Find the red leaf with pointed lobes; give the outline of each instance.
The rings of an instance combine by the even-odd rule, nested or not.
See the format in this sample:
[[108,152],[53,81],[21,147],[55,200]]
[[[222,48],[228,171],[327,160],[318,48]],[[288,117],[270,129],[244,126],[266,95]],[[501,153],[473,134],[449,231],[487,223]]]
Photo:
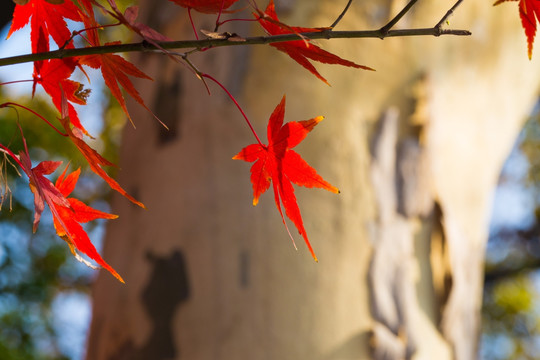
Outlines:
[[80,223],[84,223],[98,219],[116,219],[117,215],[106,213],[92,208],[75,198],[67,198],[73,190],[78,180],[80,173],[80,168],[66,176],[67,166],[63,173],[57,180],[55,186],[68,201],[68,206],[58,205],[54,204],[54,225],[58,236],[67,242],[73,254],[77,257],[75,249],[87,255],[108,271],[120,281],[124,283],[122,277],[100,256]]
[[[79,9],[73,4],[71,0],[66,0],[61,3],[42,0],[31,0],[23,5],[17,4],[13,16],[13,20],[7,38],[14,32],[21,29],[30,22],[31,28],[31,45],[33,53],[49,51],[49,37],[50,35],[59,47],[64,46],[71,36],[71,32],[68,28],[65,19],[79,22],[82,21],[80,16]],[[41,69],[41,60],[35,63],[35,70],[38,74]],[[74,45],[69,44],[68,48]]]
[[190,8],[202,13],[212,14],[216,14],[223,11],[227,9],[239,0],[169,0],[185,8]]
[[283,205],[287,217],[293,222],[305,241],[313,257],[317,261],[316,257],[308,239],[301,215],[291,183],[309,188],[318,187],[335,193],[339,193],[338,189],[326,181],[292,149],[299,144],[318,123],[323,120],[321,116],[308,120],[283,124],[285,109],[285,95],[270,117],[267,130],[268,145],[252,144],[241,150],[233,159],[255,162],[251,168],[251,180],[254,194],[253,205],[257,205],[260,196],[269,189],[270,185],[273,185],[275,202],[284,224],[287,227],[281,208],[280,201]]
[[[88,66],[95,69],[100,69],[106,85],[110,89],[111,93],[117,100],[129,120],[133,123],[130,115],[127,109],[126,104],[119,85],[141,105],[155,117],[157,118],[144,103],[138,92],[127,75],[149,80],[153,80],[134,65],[118,55],[112,54],[98,54],[94,55],[83,56],[78,58],[80,64]],[[85,0],[82,3],[86,15],[82,18],[87,29],[87,38],[91,46],[97,47],[101,45],[97,30],[99,26],[95,19],[91,1]],[[131,27],[128,23],[128,19],[124,18],[118,9],[114,1],[108,0],[115,13],[108,12],[123,23]],[[130,20],[134,20],[137,14],[126,11],[129,14]],[[105,45],[119,44],[120,42],[105,43]],[[105,11],[108,11],[100,5],[95,3]]]
[[[126,115],[133,125],[133,122],[127,109],[125,101],[121,91],[119,85],[142,106],[154,116],[157,118],[145,104],[143,100],[127,75],[133,76],[139,78],[153,80],[150,77],[119,55],[111,54],[97,54],[95,55],[83,56],[79,58],[80,64],[88,66],[95,69],[100,69],[106,85],[110,89],[111,93],[117,100]],[[93,9],[89,1],[86,0],[82,3],[87,14],[83,19],[86,27],[89,28],[87,38],[91,46],[101,46],[100,40],[97,31],[98,24],[95,20]],[[134,30],[148,41],[154,43],[151,37],[145,37],[146,32],[138,28],[134,28],[130,22],[135,20],[137,13],[136,7],[131,7],[126,10],[127,18],[122,15],[118,9],[114,1],[108,0],[114,12],[108,12],[118,20]],[[105,45],[118,44],[121,42],[105,43]],[[152,36],[163,36],[156,32]],[[101,5],[97,4],[105,11],[107,11]]]
[[[343,59],[336,55],[324,50],[305,39],[278,43],[271,43],[270,45],[285,53],[325,83],[330,85],[326,79],[319,73],[310,61],[311,60],[327,64],[334,64],[374,71],[374,69],[363,65],[359,65],[351,61]],[[273,0],[270,0],[265,12],[258,10],[258,14],[253,14],[269,35],[275,35],[297,33],[320,32],[328,29],[326,28],[309,28],[289,26],[280,22],[276,14]]]
[[[528,50],[528,56],[530,60],[532,57],[533,45],[536,33],[537,25],[537,21],[540,21],[540,0],[520,0],[518,5],[521,21],[527,38]],[[494,5],[498,5],[504,2],[511,1],[517,1],[519,0],[500,0],[494,3]]]
[[[118,55],[112,54],[101,54],[97,55],[81,56],[80,63],[91,67],[95,69],[100,69],[106,85],[110,89],[111,93],[116,99],[131,122],[132,121],[126,106],[125,101],[118,84],[120,84],[126,92],[148,111],[152,113],[149,108],[145,105],[143,100],[127,75],[145,79],[152,80],[151,78],[141,71],[134,65]],[[118,42],[104,44],[106,45],[117,44]]]
[[[22,129],[19,125],[25,150],[20,152],[19,156],[14,155],[10,150],[0,144],[1,148],[14,158],[28,177],[30,189],[34,195],[34,205],[35,211],[34,216],[33,231],[36,232],[46,202],[49,207],[53,216],[54,224],[57,234],[67,242],[74,256],[80,261],[93,268],[93,266],[77,254],[75,248],[86,254],[107,270],[120,281],[124,282],[120,275],[104,261],[94,247],[80,223],[85,223],[99,218],[108,219],[115,219],[116,215],[110,214],[91,208],[75,198],[67,198],[75,188],[80,172],[80,168],[66,177],[67,167],[54,185],[45,175],[50,175],[61,165],[61,161],[43,161],[33,168]],[[62,93],[62,112],[67,114],[67,100]]]
[[34,72],[34,85],[39,84],[43,87],[44,91],[50,96],[57,109],[61,112],[62,97],[61,93],[63,91],[69,103],[68,107],[70,120],[72,124],[81,130],[84,134],[88,135],[88,133],[81,123],[76,111],[72,104],[73,103],[81,105],[85,105],[89,90],[83,90],[83,85],[78,82],[69,79],[75,68],[78,64],[77,61],[71,58],[65,59],[54,59],[45,61],[42,66],[40,73]]
[[40,163],[35,167],[32,167],[32,163],[29,155],[27,146],[22,129],[19,125],[24,147],[24,151],[21,151],[17,157],[11,150],[0,144],[0,147],[16,161],[29,179],[29,186],[34,196],[34,213],[33,232],[36,232],[43,212],[45,203],[51,204],[56,203],[67,207],[69,204],[58,189],[57,190],[50,180],[45,177],[55,171],[60,165],[61,161],[44,161]]
[[[30,20],[31,26],[31,33],[32,53],[49,51],[49,36],[51,36],[58,46],[63,46],[71,37],[71,33],[67,26],[65,19],[76,21],[82,21],[79,9],[69,0],[58,2],[54,2],[42,0],[31,0],[25,5],[16,5],[13,20],[8,36],[26,25]],[[34,84],[33,93],[37,84],[41,84],[46,92],[50,95],[55,106],[60,110],[61,99],[59,90],[62,86],[70,103],[85,104],[87,92],[82,90],[82,84],[69,79],[75,68],[78,64],[76,59],[70,59],[57,59],[34,62]],[[70,115],[73,124],[87,134],[79,119],[74,107],[70,104]],[[73,47],[70,43],[67,48]]]
[[65,206],[69,206],[69,204],[60,192],[44,175],[49,175],[55,171],[62,163],[59,161],[44,161],[33,167],[29,156],[27,152],[20,152],[19,157],[23,170],[29,178],[29,186],[34,196],[34,213],[33,232],[36,232],[41,218],[41,215],[45,207],[45,203],[51,204],[56,203]]
[[38,48],[38,41],[47,41],[46,49],[48,50],[49,34],[58,46],[63,46],[67,40],[71,37],[71,33],[67,26],[65,19],[79,22],[82,21],[79,13],[79,9],[73,4],[71,0],[67,0],[60,3],[42,0],[31,0],[24,5],[16,5],[11,26],[7,36],[9,38],[13,32],[21,29],[30,22],[31,24],[31,40],[33,52]]

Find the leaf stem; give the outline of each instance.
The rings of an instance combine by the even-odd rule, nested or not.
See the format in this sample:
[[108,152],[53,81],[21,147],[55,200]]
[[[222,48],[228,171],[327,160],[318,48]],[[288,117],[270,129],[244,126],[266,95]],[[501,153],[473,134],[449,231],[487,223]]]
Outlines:
[[28,79],[26,80],[17,80],[5,82],[0,83],[0,86],[8,85],[12,84],[28,82],[34,82],[34,80],[32,79]]
[[219,23],[219,27],[220,27],[225,24],[231,22],[237,22],[241,21],[242,22],[254,22],[258,21],[258,19],[254,19],[248,18],[250,19],[237,18],[233,18],[231,19],[227,19]]
[[200,73],[199,76],[210,79],[211,80],[215,83],[222,88],[222,89],[229,97],[234,103],[244,118],[251,131],[259,144],[260,145],[265,148],[266,147],[261,141],[259,137],[253,127],[250,121],[239,104],[231,93],[226,89],[224,85],[220,83],[220,82],[210,75],[205,73]]
[[215,24],[215,28],[214,31],[217,32],[219,28],[220,24],[220,22],[219,21],[222,14],[223,9],[225,1],[226,0],[222,0],[221,3],[220,10],[217,16]]
[[59,134],[65,137],[69,136],[67,134],[62,132],[51,123],[44,117],[35,111],[25,106],[16,103],[10,102],[5,102],[7,103],[0,104],[0,108],[17,106],[30,112],[41,119],[52,128]]
[[194,23],[191,12],[191,8],[189,7],[187,8],[188,14],[188,16],[194,33],[197,40],[199,40],[198,34],[196,29]]

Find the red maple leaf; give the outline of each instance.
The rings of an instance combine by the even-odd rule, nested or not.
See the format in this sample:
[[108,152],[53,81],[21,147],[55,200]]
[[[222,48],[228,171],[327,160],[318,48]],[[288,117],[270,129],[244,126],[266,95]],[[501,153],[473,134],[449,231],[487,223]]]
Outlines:
[[[101,70],[105,83],[110,90],[112,95],[117,99],[127,117],[132,121],[126,106],[124,98],[120,89],[119,84],[123,87],[126,92],[148,111],[151,113],[150,109],[144,104],[144,102],[130,80],[127,75],[145,79],[152,80],[151,78],[141,71],[134,65],[118,55],[112,54],[99,54],[95,55],[82,56],[79,60],[81,64],[86,65],[92,68]],[[105,45],[117,44],[120,42],[106,43]]]
[[48,50],[49,35],[51,36],[58,46],[62,46],[71,38],[71,33],[67,26],[65,19],[69,19],[78,22],[82,21],[78,8],[73,4],[71,0],[66,0],[58,4],[54,4],[44,0],[30,0],[26,5],[16,5],[11,26],[7,36],[9,38],[12,33],[22,28],[30,22],[31,26],[31,40],[33,52],[39,47],[37,43],[46,42],[46,49]]
[[[123,87],[125,91],[147,110],[155,116],[147,107],[127,75],[150,80],[153,80],[134,65],[118,55],[112,54],[98,54],[78,57],[79,63],[95,69],[100,69],[105,83],[122,108],[129,120],[132,121],[126,106],[124,98],[120,89],[119,84]],[[89,0],[83,0],[82,4],[85,14],[83,20],[88,34],[87,39],[89,42],[90,46],[96,47],[101,45],[97,30],[99,26],[95,19],[92,4],[93,2],[104,11],[106,11],[133,30],[135,30],[129,21],[134,21],[137,15],[137,10],[130,11],[126,10],[129,19],[124,18],[118,9],[114,1],[108,0],[114,12],[109,12],[101,5]],[[137,32],[144,37],[145,32],[137,28]],[[120,42],[105,43],[105,45],[119,44]],[[146,40],[151,42],[151,37]]]
[[10,149],[0,144],[0,148],[6,153],[11,156],[14,161],[20,166],[29,179],[29,186],[34,196],[34,213],[33,232],[36,232],[46,203],[50,205],[54,203],[64,206],[69,206],[69,204],[62,194],[45,176],[54,172],[62,162],[58,161],[44,161],[33,167],[28,151],[26,141],[22,132],[22,129],[19,124],[19,129],[21,133],[24,147],[24,151],[21,151],[17,157]]
[[74,256],[81,261],[86,262],[79,257],[75,249],[85,254],[95,261],[123,283],[125,282],[120,275],[101,257],[90,240],[87,233],[80,224],[99,219],[116,219],[117,215],[106,213],[92,208],[75,198],[67,198],[74,189],[80,174],[80,168],[66,176],[67,167],[58,179],[55,184],[56,189],[62,194],[68,205],[52,204],[54,207],[53,218],[54,216],[54,225],[58,236],[65,240]]
[[[540,0],[519,0],[519,9],[520,16],[523,27],[527,38],[528,50],[528,56],[530,60],[532,58],[533,44],[536,32],[537,26],[537,21],[540,21]],[[499,0],[493,4],[498,5],[504,2],[511,1],[518,1],[518,0]]]
[[[67,26],[65,19],[82,22],[80,10],[69,0],[64,1],[38,0],[30,0],[24,5],[16,5],[10,30],[8,36],[25,26],[30,20],[32,53],[49,51],[49,35],[60,46],[64,46],[71,37],[71,33]],[[34,77],[33,95],[37,84],[41,84],[46,93],[50,95],[55,106],[60,110],[61,103],[60,88],[64,89],[69,103],[86,104],[86,92],[82,90],[82,84],[69,79],[75,68],[78,64],[76,58],[58,59],[34,62]],[[72,123],[84,132],[87,133],[80,121],[74,107],[70,104],[69,110]],[[74,47],[70,42],[67,47]]]
[[[95,54],[78,58],[80,64],[88,66],[92,68],[101,70],[105,83],[122,108],[129,120],[132,121],[126,106],[124,98],[120,89],[119,84],[140,104],[151,113],[130,80],[127,75],[152,80],[151,78],[141,71],[134,65],[118,55],[112,54]],[[83,18],[85,27],[89,29],[87,38],[91,46],[97,47],[101,45],[97,31],[98,25],[95,19],[92,6],[90,1],[86,0],[82,3],[87,15]],[[110,14],[128,26],[130,21],[134,21],[137,14],[127,10],[129,21],[119,11],[114,1],[110,0],[108,1],[115,12]],[[111,43],[106,43],[106,45],[117,44],[120,42],[113,42]],[[105,11],[108,11],[100,5],[95,3]]]
[[62,111],[61,107],[62,103],[62,91],[69,102],[68,106],[70,119],[71,123],[86,134],[88,134],[86,130],[82,125],[75,109],[72,104],[73,103],[81,105],[85,105],[89,90],[83,90],[83,84],[69,79],[75,68],[78,64],[77,60],[70,58],[66,59],[55,59],[44,61],[38,74],[35,68],[33,76],[34,78],[34,92],[36,84],[40,84],[44,90],[51,98],[58,110]]
[[[270,45],[285,53],[325,83],[329,85],[328,81],[323,77],[319,73],[310,61],[311,60],[327,64],[334,64],[374,71],[372,68],[343,59],[329,52],[324,50],[305,39],[278,43],[271,43]],[[320,32],[328,29],[326,28],[309,28],[289,26],[280,22],[276,14],[273,0],[270,0],[265,12],[258,10],[258,14],[253,14],[258,20],[261,25],[266,31],[270,35],[288,34],[295,33]]]
[[29,179],[29,186],[34,196],[34,213],[33,232],[36,232],[46,203],[52,208],[52,204],[57,204],[63,206],[69,206],[68,202],[60,192],[45,175],[50,175],[61,165],[62,161],[46,161],[40,162],[37,166],[33,167],[27,149],[26,152],[20,152],[18,159],[20,160],[19,164],[28,177]]
[[[69,0],[56,4],[43,0],[31,0],[24,5],[17,4],[14,11],[12,23],[7,36],[9,38],[12,33],[24,27],[30,22],[31,26],[31,44],[33,53],[49,51],[49,36],[51,36],[58,46],[64,46],[66,42],[70,39],[71,33],[67,26],[65,19],[69,19],[78,22],[82,21],[80,16],[79,9]],[[35,62],[36,72],[40,72],[41,62]]]
[[267,130],[268,145],[252,144],[242,149],[233,159],[255,162],[251,168],[251,180],[254,194],[253,205],[257,205],[260,195],[267,191],[272,183],[274,194],[275,202],[284,224],[287,227],[281,208],[280,199],[284,206],[287,217],[293,222],[305,241],[313,257],[317,261],[316,257],[308,239],[294,192],[292,183],[310,188],[315,187],[321,188],[335,193],[339,193],[338,189],[327,182],[293,150],[324,117],[321,116],[308,120],[283,124],[285,109],[285,95],[270,117]]
[[24,151],[21,151],[18,157],[9,150],[2,146],[15,160],[29,178],[29,185],[34,197],[34,215],[33,232],[36,232],[46,203],[49,207],[53,216],[54,224],[57,234],[67,242],[74,256],[88,266],[93,267],[76,253],[75,248],[86,254],[107,270],[120,281],[124,282],[119,274],[103,260],[92,244],[87,234],[80,224],[101,218],[106,219],[113,219],[118,216],[96,210],[86,205],[76,198],[66,198],[74,189],[80,173],[80,168],[66,177],[67,166],[55,185],[44,175],[50,175],[61,165],[61,161],[43,161],[33,168],[26,143],[23,136]]
[[185,8],[192,9],[202,13],[214,14],[222,12],[227,9],[238,0],[169,0]]

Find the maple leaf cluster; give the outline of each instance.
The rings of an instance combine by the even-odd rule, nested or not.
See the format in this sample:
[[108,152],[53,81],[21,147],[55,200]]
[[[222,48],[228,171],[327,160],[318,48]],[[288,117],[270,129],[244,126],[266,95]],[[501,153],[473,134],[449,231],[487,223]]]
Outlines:
[[[285,96],[270,117],[267,133],[268,145],[262,144],[249,121],[232,95],[213,77],[198,70],[183,56],[170,53],[160,45],[170,39],[137,20],[138,8],[132,5],[122,13],[114,0],[106,0],[107,6],[92,0],[15,0],[16,4],[8,36],[28,25],[31,29],[30,40],[32,53],[45,53],[51,50],[51,41],[60,49],[75,49],[74,39],[82,40],[86,47],[99,47],[118,43],[103,42],[101,37],[106,27],[122,25],[176,61],[184,61],[200,80],[210,79],[220,85],[228,94],[244,116],[258,142],[245,148],[233,158],[254,163],[251,170],[255,206],[261,196],[272,184],[276,206],[286,227],[282,207],[305,241],[309,250],[316,259],[305,229],[292,184],[325,189],[337,193],[337,189],[324,180],[293,150],[323,118],[319,117],[304,121],[283,123],[285,110]],[[48,95],[60,114],[58,119],[61,126],[57,128],[49,121],[25,106],[18,105],[38,116],[71,142],[87,161],[91,170],[103,179],[113,189],[135,204],[144,208],[143,204],[128,194],[104,169],[113,165],[86,142],[91,136],[85,128],[74,105],[85,105],[90,92],[81,82],[72,79],[76,70],[86,75],[85,68],[97,69],[126,116],[131,121],[123,93],[129,95],[151,113],[129,78],[152,79],[120,55],[106,52],[92,55],[34,61],[32,74],[33,94],[39,86]],[[116,215],[105,213],[91,208],[70,195],[74,189],[80,174],[80,168],[68,174],[68,166],[54,183],[47,178],[61,166],[60,161],[42,161],[33,167],[21,126],[20,131],[25,147],[18,154],[0,143],[0,150],[13,158],[29,179],[29,185],[34,197],[34,232],[37,228],[46,204],[52,212],[56,234],[67,242],[73,254],[80,260],[88,264],[77,252],[84,253],[122,282],[122,277],[99,255],[81,224],[97,219],[115,219]],[[276,49],[286,54],[325,83],[330,84],[316,69],[310,61],[332,64],[367,70],[373,69],[341,58],[324,50],[302,37],[300,33],[321,32],[330,28],[306,28],[286,25],[278,19],[273,0],[270,0],[264,11],[258,9],[254,2],[250,2],[255,19],[268,35],[299,34],[299,40],[270,44]],[[194,29],[190,11],[194,10],[205,14],[217,14],[216,29],[228,21],[218,22],[222,14],[235,12],[228,9],[240,0],[169,0],[187,10]],[[112,19],[115,24],[100,24],[96,16],[96,10],[103,14],[105,19]],[[73,32],[68,28],[67,20],[83,28]],[[15,105],[6,102],[0,108]]]

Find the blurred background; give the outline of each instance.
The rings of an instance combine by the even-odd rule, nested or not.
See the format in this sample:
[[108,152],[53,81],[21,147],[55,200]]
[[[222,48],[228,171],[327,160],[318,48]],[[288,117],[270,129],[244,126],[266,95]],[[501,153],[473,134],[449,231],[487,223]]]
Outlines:
[[486,256],[483,313],[482,359],[537,359],[540,349],[540,220],[540,123],[539,104],[535,108],[520,134],[518,139],[502,170],[495,196]]
[[[91,314],[90,289],[96,273],[75,260],[62,240],[53,235],[51,215],[47,212],[36,235],[31,232],[33,200],[25,178],[19,178],[5,157],[1,161],[1,180],[7,183],[11,192],[2,194],[0,222],[0,359],[66,359],[79,360],[84,358]],[[479,357],[483,359],[537,359],[540,352],[540,149],[540,103],[531,113],[503,167],[494,197],[485,267],[485,278],[482,315],[482,333]],[[93,145],[110,160],[116,163],[120,139],[120,130],[124,123],[117,104],[109,99],[98,77],[92,77],[92,95],[86,110],[81,113],[85,125],[97,139]],[[24,133],[30,144],[38,143],[42,146],[29,149],[34,160],[73,157],[74,152],[69,143],[59,141],[53,132],[27,113],[3,109],[0,125],[0,143],[16,146],[21,141],[16,124],[17,118],[23,125]],[[108,188],[88,171],[84,171],[75,195],[93,207],[110,212]],[[0,102],[9,101],[24,103],[32,102],[33,109],[52,119],[57,115],[39,95],[32,100],[28,97],[30,86],[25,83],[0,87]],[[29,52],[28,31],[20,31],[7,41],[0,42],[0,57]],[[0,82],[29,79],[32,71],[31,64],[0,69]],[[104,223],[97,222],[86,229],[99,250],[103,239]],[[11,1],[3,1],[0,14],[11,14]],[[3,19],[2,39],[6,38],[9,16]],[[73,168],[85,165],[83,160],[75,158],[69,165]]]

